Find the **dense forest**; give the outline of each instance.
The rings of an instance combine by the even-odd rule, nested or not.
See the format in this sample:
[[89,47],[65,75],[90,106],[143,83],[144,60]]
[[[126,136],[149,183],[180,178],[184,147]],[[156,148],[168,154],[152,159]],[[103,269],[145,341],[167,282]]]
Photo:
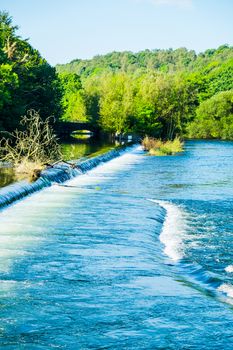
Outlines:
[[88,121],[99,130],[113,134],[131,133],[154,136],[158,138],[171,139],[178,135],[186,137],[233,139],[233,47],[223,45],[216,49],[209,49],[202,53],[197,54],[184,48],[163,50],[146,50],[138,53],[126,52],[115,52],[93,58],[89,60],[75,60],[68,64],[51,67],[28,42],[17,35],[17,27],[13,25],[11,17],[3,11],[0,15],[0,130],[14,130],[18,125],[20,116],[30,109],[38,110],[43,118],[53,115],[57,120],[70,121]]

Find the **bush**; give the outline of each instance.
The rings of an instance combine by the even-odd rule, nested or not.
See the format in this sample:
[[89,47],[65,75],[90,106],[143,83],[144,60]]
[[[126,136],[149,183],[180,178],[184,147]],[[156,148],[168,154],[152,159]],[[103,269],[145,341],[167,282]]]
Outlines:
[[145,137],[142,142],[142,147],[143,145],[144,150],[149,151],[150,156],[151,155],[161,156],[168,155],[173,155],[179,152],[183,152],[183,144],[179,138],[175,138],[173,141],[169,140],[170,141],[164,141],[158,140],[153,138]]
[[156,138],[146,136],[142,141],[142,145],[144,149],[144,150],[148,151],[155,148],[155,149],[159,148],[162,144],[162,141],[158,139],[154,139]]

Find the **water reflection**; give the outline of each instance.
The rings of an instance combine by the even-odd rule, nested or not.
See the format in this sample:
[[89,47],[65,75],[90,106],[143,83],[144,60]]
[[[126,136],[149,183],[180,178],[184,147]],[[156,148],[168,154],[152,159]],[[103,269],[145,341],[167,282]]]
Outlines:
[[15,181],[16,181],[16,177],[13,169],[11,168],[1,168],[0,171],[0,187],[2,187],[6,186]]
[[84,157],[86,157],[94,153],[98,152],[102,153],[114,147],[114,143],[107,140],[102,139],[88,138],[81,138],[79,134],[75,137],[71,137],[68,141],[61,143],[63,158],[64,156],[64,160],[78,159]]

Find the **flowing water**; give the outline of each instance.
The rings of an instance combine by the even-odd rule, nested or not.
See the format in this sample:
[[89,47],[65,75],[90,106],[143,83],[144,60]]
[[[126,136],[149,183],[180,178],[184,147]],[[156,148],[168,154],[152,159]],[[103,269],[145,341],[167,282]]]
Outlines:
[[0,214],[0,349],[191,349],[233,349],[233,343],[233,177],[233,142],[191,141],[186,143],[185,152],[180,156],[152,157],[146,156],[138,146],[129,149],[120,156],[68,181],[63,185],[55,185],[45,189],[3,210]]

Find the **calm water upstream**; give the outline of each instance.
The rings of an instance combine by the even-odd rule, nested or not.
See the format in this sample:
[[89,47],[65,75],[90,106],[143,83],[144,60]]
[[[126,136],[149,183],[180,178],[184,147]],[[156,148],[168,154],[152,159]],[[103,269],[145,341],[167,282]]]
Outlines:
[[145,156],[140,147],[135,146],[117,158],[69,181],[63,186],[54,185],[15,204],[0,213],[0,349],[186,349],[233,349],[233,142],[191,141],[186,143],[186,151],[180,156],[156,157]]
[[[78,159],[82,158],[87,157],[93,154],[105,152],[114,147],[115,145],[106,140],[97,140],[94,138],[84,139],[80,139],[71,137],[65,142],[61,143],[61,147],[62,155],[63,159],[67,161],[69,160]],[[18,181],[27,175],[21,175],[21,178],[17,177],[13,169],[9,167],[0,167],[0,188],[6,186],[10,184]]]

